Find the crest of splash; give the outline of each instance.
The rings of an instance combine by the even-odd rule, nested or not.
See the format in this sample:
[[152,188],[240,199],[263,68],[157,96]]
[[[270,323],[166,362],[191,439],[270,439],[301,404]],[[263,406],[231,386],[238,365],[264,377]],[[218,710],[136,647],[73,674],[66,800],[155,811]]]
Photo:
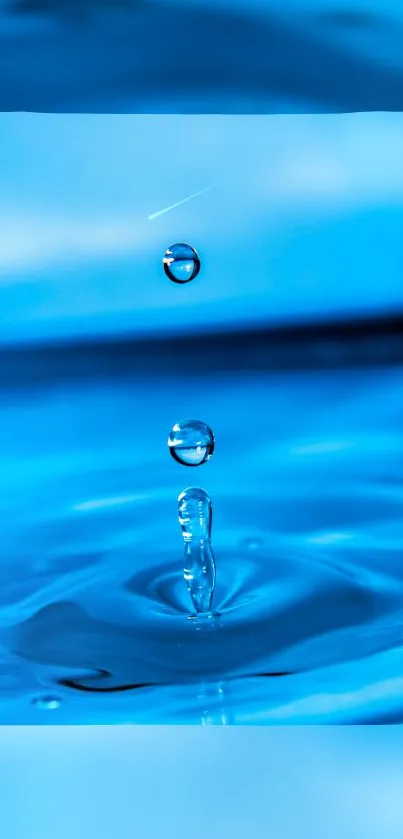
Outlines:
[[199,488],[188,488],[179,495],[178,502],[178,515],[184,542],[184,579],[197,615],[210,616],[215,585],[216,573],[215,559],[211,543],[212,517],[212,506],[211,499],[205,491]]

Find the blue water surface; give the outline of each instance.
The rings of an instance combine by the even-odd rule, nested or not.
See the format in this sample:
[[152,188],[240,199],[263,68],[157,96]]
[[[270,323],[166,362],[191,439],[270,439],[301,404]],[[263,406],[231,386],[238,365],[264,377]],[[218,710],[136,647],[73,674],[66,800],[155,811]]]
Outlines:
[[401,44],[403,17],[400,0],[285,0],[191,0],[13,0],[2,0],[0,8],[0,77],[8,80],[0,89],[0,110],[11,111],[122,113],[264,114],[310,112],[401,111],[403,94],[403,72]]
[[[402,330],[403,90],[400,43],[402,16],[397,3],[289,3],[287,13],[260,5],[134,2],[113,10],[108,3],[89,4],[21,1],[2,5],[0,28],[0,74],[9,81],[0,89],[0,391],[0,501],[3,549],[0,564],[0,724],[191,723],[203,724],[362,723],[402,722],[403,704],[402,657]],[[190,484],[200,485],[213,500],[212,542],[216,561],[215,622],[188,620],[193,608],[183,578],[184,554],[176,498]],[[188,418],[207,422],[217,438],[213,459],[195,470],[173,462],[165,442],[174,423]],[[161,263],[167,248],[175,242],[191,244],[201,258],[200,274],[185,286],[170,282]]]
[[[315,372],[231,371],[203,369],[196,352],[192,375],[171,371],[85,377],[78,381],[38,379],[33,385],[2,387],[1,435],[3,446],[1,485],[4,554],[1,566],[1,716],[3,723],[132,722],[294,723],[383,721],[400,715],[402,702],[401,657],[402,607],[401,542],[401,369],[333,369]],[[210,495],[214,506],[213,542],[218,570],[214,604],[221,617],[211,626],[188,621],[193,609],[183,579],[183,547],[177,517],[177,496],[196,476]],[[216,451],[210,463],[190,471],[170,458],[165,441],[173,420],[185,412],[190,416],[208,416],[216,434]],[[61,700],[51,708],[38,707],[38,695]]]

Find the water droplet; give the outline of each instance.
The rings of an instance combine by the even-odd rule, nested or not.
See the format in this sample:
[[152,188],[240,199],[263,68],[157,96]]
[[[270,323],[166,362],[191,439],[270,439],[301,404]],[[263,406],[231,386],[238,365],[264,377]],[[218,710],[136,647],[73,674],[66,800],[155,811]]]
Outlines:
[[188,466],[198,466],[208,461],[213,456],[215,441],[213,433],[209,426],[198,420],[186,420],[175,424],[170,433],[168,440],[168,445],[171,455],[178,463]]
[[166,251],[163,260],[164,270],[169,279],[178,284],[184,284],[194,279],[198,274],[200,270],[200,261],[197,253],[195,249],[189,245],[184,243],[177,243],[169,247]]
[[61,699],[55,696],[45,695],[37,698],[33,700],[32,704],[40,710],[55,710],[60,707],[61,703]]
[[216,573],[215,560],[211,542],[212,516],[212,505],[208,494],[200,488],[188,488],[179,495],[178,502],[178,514],[185,546],[184,579],[197,614],[202,615],[207,615],[211,612],[211,608],[215,584]]

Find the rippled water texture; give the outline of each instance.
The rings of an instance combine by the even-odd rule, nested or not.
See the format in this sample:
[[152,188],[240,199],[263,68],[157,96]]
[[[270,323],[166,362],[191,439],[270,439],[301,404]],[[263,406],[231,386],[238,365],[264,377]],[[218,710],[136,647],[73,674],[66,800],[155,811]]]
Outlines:
[[[195,363],[194,373],[169,371],[74,378],[60,375],[56,381],[37,375],[35,387],[3,384],[0,419],[2,462],[0,494],[3,533],[0,572],[0,719],[2,723],[146,722],[151,723],[356,723],[398,721],[403,712],[402,646],[403,600],[402,546],[403,459],[401,369],[325,370],[316,373],[228,372],[218,365]],[[188,620],[192,608],[183,578],[183,543],[177,516],[177,496],[189,483],[189,471],[170,458],[165,439],[178,415],[207,417],[216,435],[215,457],[196,472],[200,483],[211,495],[214,508],[213,542],[217,573],[213,620]]]
[[[287,0],[287,15],[280,4],[236,1],[129,0],[113,4],[104,0],[8,0],[0,8],[0,111],[54,112],[58,119],[15,114],[3,118],[3,212],[1,228],[0,503],[3,548],[0,563],[0,723],[200,723],[204,724],[401,722],[403,718],[402,418],[401,324],[383,345],[363,335],[350,355],[338,354],[349,329],[312,328],[305,356],[289,331],[269,344],[265,329],[302,321],[394,312],[400,300],[401,132],[398,115],[274,118],[268,122],[176,117],[169,121],[60,117],[60,113],[213,114],[327,114],[357,111],[401,111],[403,99],[402,10],[384,0],[338,2]],[[191,483],[204,489],[212,499],[216,582],[211,617],[195,617],[184,579],[184,544],[178,519],[178,495]],[[198,417],[214,431],[214,458],[190,470],[169,455],[166,438],[177,421]],[[197,256],[187,253],[184,265],[160,262],[171,242],[201,248],[200,276]],[[104,345],[79,347],[82,337]],[[15,342],[31,342],[31,350],[18,350]],[[124,343],[123,333],[134,335],[138,343]],[[231,337],[228,330],[257,330]],[[65,337],[71,349],[54,346]]]
[[268,3],[262,0],[111,0],[2,0],[0,7],[0,77],[8,80],[0,89],[1,111],[179,113],[296,113],[401,110],[403,94],[403,59],[401,47],[403,20],[402,5],[392,0],[291,0]]

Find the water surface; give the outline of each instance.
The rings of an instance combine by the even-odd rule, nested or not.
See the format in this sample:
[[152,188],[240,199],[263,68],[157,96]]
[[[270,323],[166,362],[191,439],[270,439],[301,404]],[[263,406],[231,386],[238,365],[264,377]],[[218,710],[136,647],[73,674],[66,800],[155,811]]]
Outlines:
[[[0,492],[3,533],[0,600],[1,688],[0,718],[3,723],[131,722],[136,723],[359,723],[399,721],[402,710],[402,469],[403,460],[401,366],[374,363],[346,365],[341,352],[313,352],[316,361],[302,367],[309,341],[300,344],[300,369],[295,369],[290,351],[282,370],[275,370],[276,346],[269,338],[256,356],[252,337],[215,341],[211,337],[188,342],[179,353],[165,341],[140,371],[147,346],[109,349],[109,357],[98,350],[54,351],[58,375],[32,351],[29,382],[15,376],[15,367],[3,374],[1,415],[2,465]],[[183,545],[177,517],[177,495],[195,476],[168,455],[166,435],[179,415],[207,417],[216,435],[215,457],[197,471],[198,482],[212,497],[214,511],[213,543],[218,571],[213,607],[221,614],[211,625],[188,619],[193,609],[183,579]],[[234,371],[232,340],[248,348],[257,361]]]

